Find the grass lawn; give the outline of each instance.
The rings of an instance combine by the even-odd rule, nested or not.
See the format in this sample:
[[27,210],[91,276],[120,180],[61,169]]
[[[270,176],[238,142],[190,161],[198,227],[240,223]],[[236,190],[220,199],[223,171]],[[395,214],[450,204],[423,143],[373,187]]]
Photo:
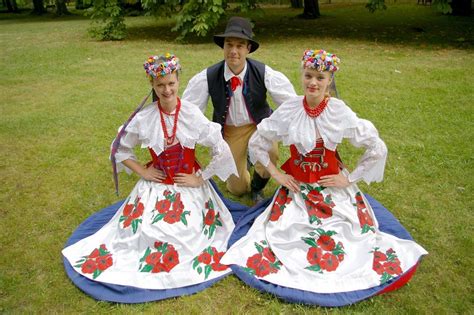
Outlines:
[[[321,313],[434,314],[473,313],[473,195],[474,115],[472,101],[474,97],[474,34],[474,19],[439,15],[429,7],[418,6],[414,2],[390,4],[387,11],[369,14],[362,4],[337,3],[321,6],[322,18],[308,21],[293,18],[302,11],[274,6],[255,16],[257,38],[262,46],[253,56],[287,75],[300,93],[299,58],[305,48],[323,48],[336,54],[343,60],[336,78],[340,95],[360,116],[373,121],[390,151],[383,184],[361,185],[363,191],[372,195],[392,211],[417,241],[429,251],[412,281],[402,289],[345,308],[331,309],[291,304],[249,288],[234,276],[230,276],[210,288],[195,295],[138,305],[127,305],[98,302],[84,294],[69,281],[64,271],[60,251],[73,230],[92,213],[118,200],[114,190],[109,159],[109,146],[117,129],[149,89],[142,66],[148,55],[172,51],[182,60],[181,93],[192,75],[222,58],[222,52],[212,41],[211,37],[190,39],[187,43],[175,43],[176,34],[170,32],[172,21],[141,17],[128,18],[129,38],[119,42],[96,42],[87,37],[88,20],[78,16],[59,18],[0,14],[0,155],[0,245],[0,313],[202,313],[209,314],[232,313]],[[354,166],[361,152],[344,143],[339,151],[348,165]],[[137,177],[120,174],[121,199],[125,197],[135,184]],[[265,192],[269,196],[276,187],[273,180]],[[206,161],[206,150],[199,150],[200,159]],[[289,153],[282,147],[281,160],[285,160]],[[140,156],[144,162],[148,158],[144,151]],[[243,197],[239,201],[249,203],[249,197]]]

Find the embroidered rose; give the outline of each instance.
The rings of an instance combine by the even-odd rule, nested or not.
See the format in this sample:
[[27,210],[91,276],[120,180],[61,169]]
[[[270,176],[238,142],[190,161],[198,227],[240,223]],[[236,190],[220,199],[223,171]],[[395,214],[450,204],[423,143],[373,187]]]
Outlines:
[[226,270],[229,267],[220,263],[220,261],[225,252],[220,252],[214,247],[209,246],[209,247],[205,249],[202,253],[193,259],[193,269],[199,274],[204,273],[204,278],[207,279],[212,271],[218,272]]
[[187,226],[187,220],[186,216],[190,214],[190,211],[184,211],[184,204],[181,199],[181,193],[173,193],[166,189],[163,193],[164,199],[160,200],[158,196],[155,204],[155,208],[153,210],[152,225],[162,220],[169,224],[174,224],[180,222]]
[[308,215],[310,224],[316,222],[318,225],[321,224],[321,219],[325,219],[330,218],[333,214],[333,209],[335,205],[330,194],[329,194],[324,197],[321,192],[326,188],[321,186],[314,187],[308,184],[300,186],[302,196],[304,200]]
[[112,255],[106,248],[105,244],[101,244],[98,248],[93,249],[91,253],[87,256],[83,256],[80,260],[76,261],[76,265],[73,266],[76,268],[81,268],[81,272],[85,274],[91,274],[95,280],[100,274],[113,265],[113,260]]
[[373,254],[373,269],[377,274],[381,276],[380,280],[381,284],[385,283],[391,279],[397,276],[402,274],[403,272],[400,265],[400,261],[397,256],[395,251],[391,247],[383,253],[377,246],[372,252]]
[[205,210],[202,211],[203,221],[202,229],[203,233],[208,236],[208,240],[212,238],[217,228],[222,226],[222,222],[221,222],[219,213],[214,209],[214,205],[212,200],[210,199],[204,204]]
[[356,207],[359,224],[361,228],[361,232],[362,234],[366,233],[370,231],[375,232],[374,223],[373,219],[370,214],[368,209],[363,199],[361,192],[357,192],[354,198],[355,198],[356,202],[354,205]]
[[292,198],[288,197],[288,193],[289,193],[288,189],[285,187],[281,187],[278,192],[273,204],[269,220],[272,221],[277,221],[283,213],[287,205],[291,203],[292,199]]
[[144,206],[142,202],[139,202],[141,198],[137,196],[133,203],[127,203],[131,200],[127,198],[126,204],[122,210],[122,214],[118,222],[124,224],[121,226],[125,229],[131,226],[134,234],[137,232],[139,224],[141,224],[142,220],[141,216],[143,215],[144,210]]
[[250,274],[260,277],[264,277],[272,273],[276,273],[280,270],[282,263],[278,260],[273,252],[264,239],[258,243],[255,243],[255,247],[258,252],[247,258],[246,267],[242,268]]
[[166,272],[168,273],[175,267],[179,264],[179,254],[172,244],[165,242],[158,241],[154,242],[154,248],[147,247],[140,261],[139,272],[149,272],[153,273]]
[[302,237],[302,240],[309,246],[307,253],[307,260],[310,265],[304,268],[312,271],[322,273],[325,271],[330,272],[335,271],[343,260],[345,255],[343,243],[339,241],[337,244],[333,237],[337,232],[329,230],[327,231],[319,228],[311,232],[310,232],[308,237]]

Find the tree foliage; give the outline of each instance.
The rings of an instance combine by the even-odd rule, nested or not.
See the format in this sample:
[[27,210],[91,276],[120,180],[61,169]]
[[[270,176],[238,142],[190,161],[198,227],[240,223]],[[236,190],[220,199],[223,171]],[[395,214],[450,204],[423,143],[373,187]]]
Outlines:
[[[177,23],[172,30],[179,33],[178,39],[182,39],[192,32],[198,36],[204,36],[214,29],[218,24],[228,6],[227,0],[141,0],[141,5],[146,14],[161,17],[175,17]],[[94,0],[94,5],[89,10],[89,14],[94,21],[93,24],[89,30],[94,38],[102,40],[116,40],[123,39],[126,34],[126,28],[124,22],[123,0]],[[444,13],[451,13],[453,4],[462,2],[463,7],[470,7],[472,0],[434,0],[434,4],[438,10]],[[243,13],[258,8],[257,0],[242,0],[233,4],[234,10]],[[317,18],[319,15],[319,4],[317,0],[304,0],[305,6],[305,10],[302,15],[310,16],[310,18]],[[378,10],[383,10],[387,8],[384,0],[369,0],[365,7],[372,13]],[[309,15],[307,11],[309,3],[314,6],[313,11]],[[301,1],[299,0],[295,1],[291,0],[292,5],[298,5]]]
[[94,0],[94,6],[87,11],[87,13],[93,20],[92,24],[88,31],[93,38],[101,40],[120,40],[126,37],[126,26],[125,26],[123,10],[118,0]]

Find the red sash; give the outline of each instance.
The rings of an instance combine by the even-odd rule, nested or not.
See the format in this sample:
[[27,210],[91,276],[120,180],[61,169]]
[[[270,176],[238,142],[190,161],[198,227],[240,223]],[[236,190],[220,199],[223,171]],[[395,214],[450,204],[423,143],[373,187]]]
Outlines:
[[164,171],[167,177],[162,183],[169,184],[174,184],[173,177],[178,173],[184,173],[191,174],[195,170],[201,169],[195,159],[195,149],[184,148],[178,143],[168,147],[158,156],[150,147],[149,150],[152,157],[152,161],[147,164],[148,167],[151,163],[156,169]]
[[336,151],[332,151],[325,148],[322,139],[319,139],[316,143],[315,149],[305,155],[299,153],[295,145],[290,145],[290,157],[281,167],[282,170],[291,175],[297,180],[306,183],[314,183],[318,181],[321,176],[337,174],[339,173],[339,163],[336,155]]

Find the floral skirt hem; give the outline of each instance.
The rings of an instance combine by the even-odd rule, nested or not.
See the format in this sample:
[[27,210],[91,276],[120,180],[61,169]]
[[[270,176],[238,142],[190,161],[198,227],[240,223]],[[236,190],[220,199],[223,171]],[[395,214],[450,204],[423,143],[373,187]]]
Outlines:
[[[248,285],[262,292],[270,293],[288,302],[322,306],[327,307],[338,307],[353,304],[376,295],[384,293],[398,289],[409,281],[414,274],[422,258],[420,258],[416,264],[407,269],[400,275],[380,285],[366,289],[345,292],[325,293],[317,293],[276,284],[260,279],[248,272],[247,268],[234,264],[230,266],[235,275]],[[376,200],[368,195],[364,195],[370,205],[378,222],[380,231],[404,240],[413,240],[410,234],[392,214]],[[237,223],[228,245],[229,248],[240,239],[247,234],[255,219],[274,201],[270,199],[250,209],[243,215]]]

